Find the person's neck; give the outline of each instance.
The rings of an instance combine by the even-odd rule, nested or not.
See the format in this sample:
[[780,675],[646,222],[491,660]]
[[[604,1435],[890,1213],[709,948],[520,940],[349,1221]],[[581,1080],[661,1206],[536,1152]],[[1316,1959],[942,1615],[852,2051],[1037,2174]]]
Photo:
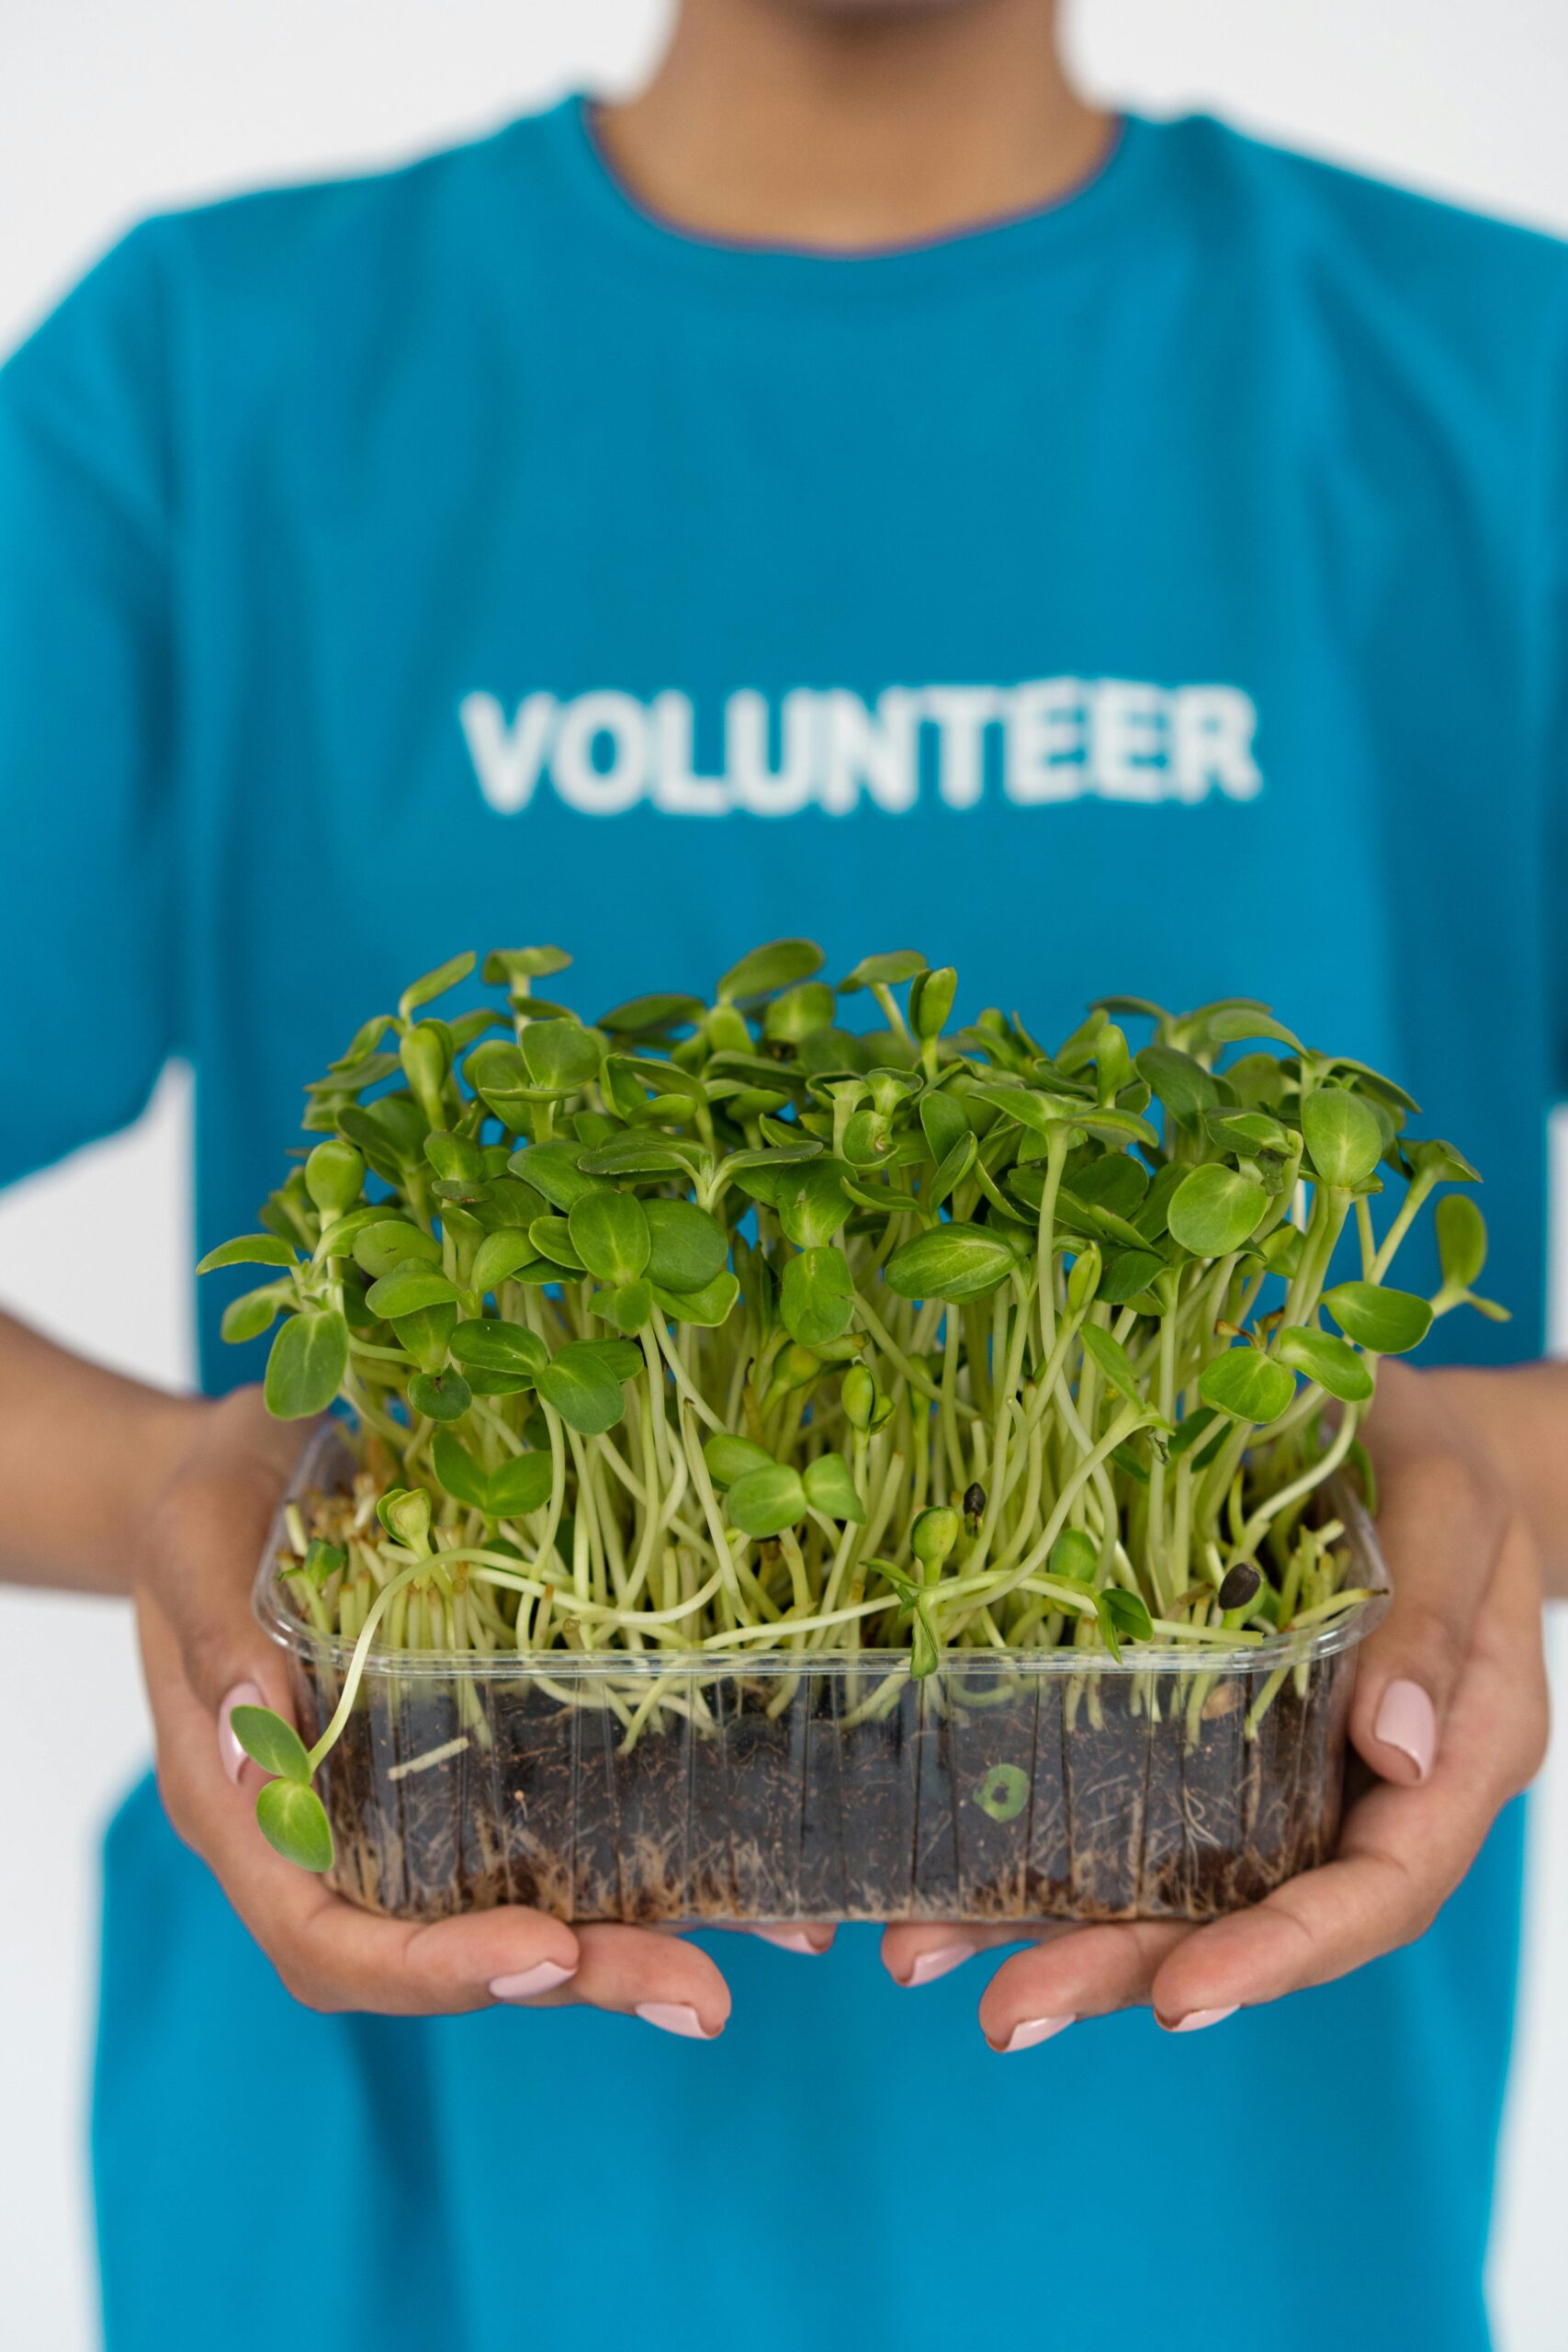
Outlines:
[[1047,205],[1088,176],[1110,148],[1111,122],[1070,88],[1055,42],[1055,0],[982,0],[846,16],[785,0],[684,0],[669,49],[649,85],[632,100],[601,108],[595,123],[611,164],[639,201],[685,229],[712,238],[844,251],[924,242]]

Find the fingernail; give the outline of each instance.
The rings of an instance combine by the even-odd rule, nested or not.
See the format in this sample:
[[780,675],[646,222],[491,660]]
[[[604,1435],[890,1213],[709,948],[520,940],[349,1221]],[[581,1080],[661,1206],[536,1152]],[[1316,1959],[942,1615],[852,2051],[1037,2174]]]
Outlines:
[[227,1776],[235,1786],[240,1786],[247,1758],[231,1728],[231,1714],[237,1706],[265,1706],[265,1693],[253,1681],[247,1680],[234,1687],[224,1699],[219,1711],[218,1736],[220,1758]]
[[489,1990],[493,1998],[502,2002],[521,2002],[551,1991],[574,1976],[575,1969],[547,1960],[524,1972],[500,1976],[490,1982]]
[[705,2030],[695,2010],[687,2005],[652,2002],[637,2005],[635,2013],[640,2019],[660,2030],[682,2038],[704,2040],[717,2038]]
[[1195,2010],[1171,2022],[1156,2017],[1164,2030],[1174,2033],[1179,2033],[1202,2030],[1218,2024],[1236,2014],[1239,2004],[1223,2007]]
[[904,1987],[912,1989],[933,1982],[957,1968],[972,1956],[974,1948],[966,1943],[954,1943],[919,1955],[902,1978],[897,1980]]
[[1415,1766],[1418,1780],[1424,1781],[1430,1772],[1436,1753],[1437,1733],[1435,1713],[1430,1697],[1419,1684],[1406,1678],[1392,1680],[1382,1698],[1373,1726],[1374,1738],[1405,1755]]
[[808,1956],[820,1956],[828,1950],[830,1935],[823,1941],[814,1941],[809,1931],[804,1928],[780,1926],[758,1926],[751,1930],[754,1935],[782,1950]]
[[1010,2054],[1033,2047],[1061,2032],[1077,2021],[1075,2015],[1043,2016],[1023,2021],[1015,2026],[1005,2042],[991,2042],[990,2047],[999,2054]]

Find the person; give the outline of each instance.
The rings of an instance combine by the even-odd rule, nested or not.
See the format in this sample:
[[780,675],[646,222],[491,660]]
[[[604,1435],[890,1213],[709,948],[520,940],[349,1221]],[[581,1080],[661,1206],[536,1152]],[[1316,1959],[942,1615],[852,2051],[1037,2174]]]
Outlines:
[[[195,1064],[199,1243],[247,1228],[298,1114],[298,1088],[407,977],[463,946],[560,939],[586,1009],[659,984],[703,988],[756,937],[809,931],[835,962],[911,943],[962,972],[965,1006],[1024,1004],[1063,1032],[1106,989],[1188,1002],[1239,991],[1411,1084],[1424,1122],[1483,1162],[1507,1332],[1450,1317],[1424,1374],[1387,1365],[1372,1429],[1395,1605],[1364,1652],[1351,1731],[1367,1772],[1336,1861],[1221,1923],[1094,1925],[1022,1943],[970,1994],[987,1934],[947,1926],[701,1940],[502,1911],[419,1928],[370,1918],[279,1861],[256,1836],[226,1713],[240,1696],[288,1699],[247,1586],[298,1434],[267,1424],[250,1386],[209,1401],[154,1395],[7,1326],[0,1358],[8,1572],[136,1596],[158,1761],[108,1832],[94,2150],[108,2352],[310,2341],[493,2352],[527,2341],[937,2346],[1002,2335],[1087,2352],[1144,2336],[1180,2352],[1245,2328],[1281,2352],[1327,2341],[1471,2352],[1487,2341],[1481,2273],[1516,1967],[1523,1789],[1545,1737],[1539,1575],[1568,1589],[1562,1378],[1540,1353],[1546,1110],[1561,1091],[1567,259],[1559,246],[1267,147],[1207,119],[1110,119],[1072,90],[1047,0],[687,0],[649,87],[623,105],[572,101],[404,169],[203,207],[134,230],[18,351],[0,380],[0,714],[9,1015],[0,1030],[3,1172],[13,1177],[132,1118],[169,1055]],[[217,1352],[214,1283],[201,1297],[204,1384],[236,1380]]]

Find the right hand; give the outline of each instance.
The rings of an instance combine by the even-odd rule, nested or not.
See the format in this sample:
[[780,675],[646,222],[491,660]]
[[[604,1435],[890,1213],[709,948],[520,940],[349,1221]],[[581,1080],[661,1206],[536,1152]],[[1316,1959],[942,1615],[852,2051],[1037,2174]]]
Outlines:
[[254,1792],[263,1777],[243,1757],[227,1723],[234,1703],[265,1704],[293,1721],[284,1659],[255,1622],[249,1599],[256,1563],[304,1433],[269,1419],[255,1387],[192,1408],[190,1442],[147,1519],[137,1564],[135,1595],[162,1798],[176,1834],[204,1860],[295,1999],[320,2011],[362,2010],[398,2015],[451,2014],[507,2003],[544,2008],[578,2004],[631,2016],[692,2039],[712,2039],[722,2030],[731,2007],[728,1986],[710,1957],[675,1935],[616,1925],[571,1927],[537,1911],[510,1905],[424,1925],[382,1918],[357,1908],[270,1849],[254,1819]]

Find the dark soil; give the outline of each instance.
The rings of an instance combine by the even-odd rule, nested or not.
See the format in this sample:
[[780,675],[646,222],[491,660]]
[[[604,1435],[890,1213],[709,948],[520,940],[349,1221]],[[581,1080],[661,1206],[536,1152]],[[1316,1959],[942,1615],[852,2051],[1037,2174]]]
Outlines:
[[[1005,1668],[953,1664],[938,1681],[886,1683],[870,1670],[806,1670],[793,1685],[739,1674],[707,1683],[684,1713],[666,1706],[626,1748],[623,1721],[609,1706],[572,1702],[530,1680],[430,1684],[377,1671],[319,1779],[339,1847],[333,1883],[365,1906],[408,1918],[522,1902],[575,1920],[1209,1917],[1250,1903],[1331,1852],[1337,1829],[1352,1659],[1345,1655],[1314,1667],[1303,1699],[1288,1679],[1249,1739],[1246,1713],[1257,1694],[1245,1672],[1213,1676],[1189,1731],[1190,1677],[1012,1675]],[[336,1698],[297,1666],[296,1699],[308,1739]]]

